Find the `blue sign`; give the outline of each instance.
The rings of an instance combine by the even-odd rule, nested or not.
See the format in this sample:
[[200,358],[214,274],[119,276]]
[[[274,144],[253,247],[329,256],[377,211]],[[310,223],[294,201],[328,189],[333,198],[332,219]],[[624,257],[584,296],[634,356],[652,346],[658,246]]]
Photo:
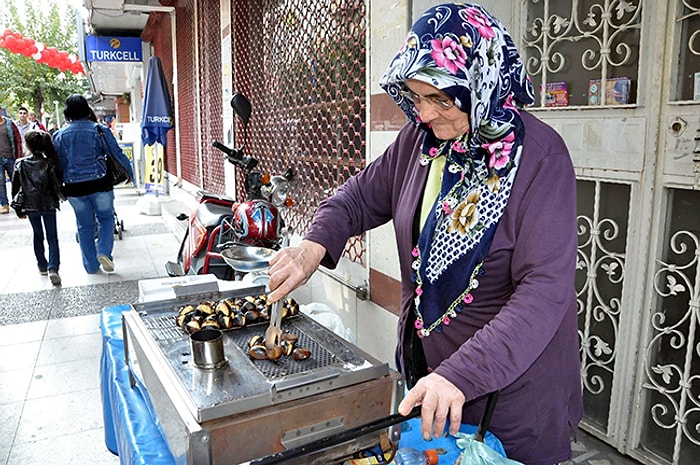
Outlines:
[[86,61],[91,62],[139,62],[143,61],[142,54],[142,42],[140,38],[136,37],[116,37],[104,36],[86,35]]

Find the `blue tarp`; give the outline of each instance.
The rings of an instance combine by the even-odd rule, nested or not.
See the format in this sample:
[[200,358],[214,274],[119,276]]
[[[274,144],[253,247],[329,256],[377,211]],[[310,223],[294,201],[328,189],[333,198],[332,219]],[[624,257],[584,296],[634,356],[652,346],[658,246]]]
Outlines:
[[145,88],[143,110],[141,123],[142,131],[142,138],[144,145],[152,145],[156,142],[160,142],[165,148],[167,140],[167,131],[173,127],[173,116],[171,100],[160,59],[153,55],[149,60]]
[[105,441],[108,450],[119,456],[121,465],[176,465],[163,434],[146,390],[137,380],[136,384],[132,389],[124,356],[124,345],[122,329],[121,313],[130,309],[128,305],[105,308],[102,313],[101,324],[103,342],[100,372],[104,423]]

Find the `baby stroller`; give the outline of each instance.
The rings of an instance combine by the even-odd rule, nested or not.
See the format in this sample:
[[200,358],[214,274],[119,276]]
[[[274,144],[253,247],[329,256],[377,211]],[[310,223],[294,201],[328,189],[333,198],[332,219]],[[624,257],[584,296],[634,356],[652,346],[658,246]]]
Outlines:
[[[123,231],[125,231],[124,225],[124,221],[119,219],[117,212],[114,209],[114,234],[117,235],[118,239],[121,240],[123,239]],[[95,234],[95,239],[97,239],[97,224],[98,223],[94,222]],[[77,242],[79,242],[78,232],[76,230],[75,237]]]
[[124,224],[123,220],[120,220],[116,211],[115,209],[114,211],[114,234],[117,235],[119,240],[123,239]]

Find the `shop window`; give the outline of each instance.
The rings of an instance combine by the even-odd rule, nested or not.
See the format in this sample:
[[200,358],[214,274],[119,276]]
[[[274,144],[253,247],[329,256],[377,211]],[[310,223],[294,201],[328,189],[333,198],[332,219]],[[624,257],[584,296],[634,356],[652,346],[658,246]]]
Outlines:
[[524,52],[527,70],[540,97],[536,105],[542,107],[593,106],[615,106],[635,104],[638,78],[639,54],[643,0],[631,0],[615,2],[596,0],[527,0],[527,24],[524,33]]
[[682,5],[679,13],[676,18],[675,23],[681,26],[676,28],[679,35],[679,50],[677,66],[678,72],[673,74],[679,79],[676,85],[676,93],[673,100],[682,101],[700,101],[700,5],[692,6],[689,1],[681,1]]

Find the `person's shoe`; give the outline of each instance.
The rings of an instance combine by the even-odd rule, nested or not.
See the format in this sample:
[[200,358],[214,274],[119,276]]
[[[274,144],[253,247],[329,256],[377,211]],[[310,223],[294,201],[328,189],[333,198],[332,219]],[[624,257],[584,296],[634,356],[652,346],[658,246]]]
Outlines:
[[45,269],[39,269],[39,271],[40,275],[44,276],[48,274],[48,271]]
[[49,278],[50,280],[53,285],[60,285],[61,283],[61,279],[57,271],[53,270],[48,271]]
[[9,212],[9,205],[4,205],[0,207],[0,214],[8,214]]
[[111,272],[114,271],[114,263],[109,257],[102,255],[101,255],[97,257],[98,262],[102,265],[103,270],[107,272]]

